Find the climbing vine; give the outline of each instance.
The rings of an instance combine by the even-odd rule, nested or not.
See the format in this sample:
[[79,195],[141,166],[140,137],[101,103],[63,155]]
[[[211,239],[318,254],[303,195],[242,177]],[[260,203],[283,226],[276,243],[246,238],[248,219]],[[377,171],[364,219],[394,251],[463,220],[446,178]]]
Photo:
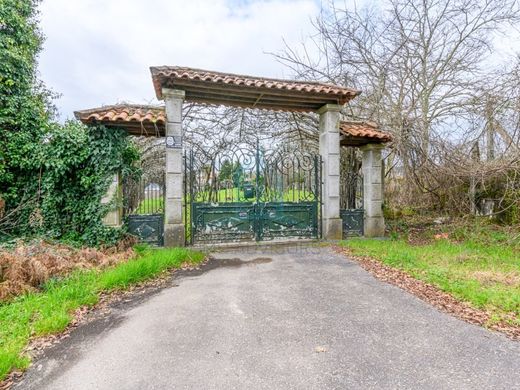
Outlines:
[[70,240],[89,245],[112,244],[120,237],[122,231],[103,226],[102,219],[111,205],[101,205],[101,199],[105,193],[115,172],[121,172],[123,176],[137,174],[133,164],[138,160],[138,153],[123,130],[100,127],[88,128],[77,122],[57,123],[53,118],[52,93],[36,78],[37,58],[43,40],[37,25],[37,7],[40,0],[0,0],[0,240],[37,235],[49,238]]
[[0,221],[0,233],[6,237],[29,236],[37,235],[49,238],[66,240],[88,245],[113,244],[121,237],[122,231],[104,226],[101,221],[113,204],[102,205],[101,200],[108,188],[114,173],[119,172],[123,178],[139,173],[134,163],[139,159],[138,151],[128,138],[124,130],[107,128],[100,126],[88,128],[77,122],[69,122],[64,125],[56,125],[50,126],[38,145],[31,150],[32,154],[25,162],[25,169],[18,171],[17,179],[11,182],[11,188],[15,187],[16,191],[5,192],[6,208],[3,227]]

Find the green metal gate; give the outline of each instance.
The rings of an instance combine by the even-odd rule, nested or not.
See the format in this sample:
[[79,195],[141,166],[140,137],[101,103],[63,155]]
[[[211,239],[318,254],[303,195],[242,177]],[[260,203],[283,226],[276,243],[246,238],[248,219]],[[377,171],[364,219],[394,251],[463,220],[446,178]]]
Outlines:
[[340,173],[340,216],[342,220],[343,234],[343,238],[359,236],[363,236],[364,232],[364,220],[363,197],[363,175],[358,171],[348,171],[346,164],[341,166]]
[[209,243],[272,240],[287,238],[317,238],[321,236],[320,206],[321,202],[321,161],[320,156],[289,148],[269,152],[258,145],[239,144],[233,147],[211,152],[202,152],[188,151],[184,157],[184,217],[186,229],[186,244],[205,242]]
[[129,233],[137,237],[140,242],[144,242],[156,246],[162,246],[164,233],[164,197],[165,193],[164,174],[160,173],[153,176],[146,175],[136,182],[130,179],[125,182],[123,186],[124,212],[124,217]]

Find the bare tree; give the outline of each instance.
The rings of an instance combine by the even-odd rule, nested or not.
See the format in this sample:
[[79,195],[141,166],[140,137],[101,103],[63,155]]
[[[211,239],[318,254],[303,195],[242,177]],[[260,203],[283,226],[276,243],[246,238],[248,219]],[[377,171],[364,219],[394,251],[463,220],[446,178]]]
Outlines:
[[[504,71],[497,79],[494,40],[520,19],[518,4],[516,0],[388,0],[381,5],[362,8],[345,6],[339,7],[331,1],[315,21],[316,34],[298,48],[286,46],[284,52],[274,54],[279,61],[291,68],[298,77],[343,84],[363,90],[363,94],[350,103],[344,114],[359,119],[375,120],[394,135],[393,152],[389,156],[390,162],[387,166],[401,168],[407,183],[412,183],[419,191],[442,202],[442,193],[447,185],[467,185],[457,174],[447,181],[439,178],[439,172],[450,163],[465,164],[476,169],[469,155],[474,143],[487,142],[489,155],[495,157],[495,136],[500,133],[502,142],[514,147],[517,122],[511,108],[518,103],[513,86],[518,89],[518,81],[507,83]],[[490,79],[502,82],[490,83]]]
[[[418,2],[413,0],[391,0],[379,9],[371,8],[356,10],[336,8],[332,2],[328,9],[324,9],[315,23],[318,34],[300,51],[287,47],[285,52],[276,55],[278,59],[289,66],[301,77],[326,80],[349,85],[363,90],[363,95],[353,101],[350,107],[350,113],[358,117],[374,119],[393,131],[400,142],[406,143],[414,140],[422,155],[428,155],[431,133],[444,134],[447,126],[452,127],[454,118],[465,114],[465,107],[470,104],[476,82],[484,78],[484,62],[492,52],[493,35],[519,19],[516,2],[509,0],[487,0],[483,1],[465,0],[427,0]],[[315,57],[308,53],[318,53]]]

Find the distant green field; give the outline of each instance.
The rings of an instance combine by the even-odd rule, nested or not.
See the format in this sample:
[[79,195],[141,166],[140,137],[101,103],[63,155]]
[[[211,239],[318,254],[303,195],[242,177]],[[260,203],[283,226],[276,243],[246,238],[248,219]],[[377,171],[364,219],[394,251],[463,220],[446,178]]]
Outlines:
[[[260,197],[260,201],[282,201],[287,202],[312,201],[315,199],[314,194],[308,191],[290,189],[283,192],[283,196],[280,194],[264,194]],[[217,195],[211,193],[211,199],[214,203],[216,197],[217,202],[249,202],[256,201],[256,197],[250,198],[246,198],[242,189],[236,188],[219,190]],[[146,199],[141,202],[135,214],[145,214],[162,213],[164,210],[164,197],[161,196],[155,199]],[[201,192],[195,195],[195,202],[200,202],[207,201],[209,196],[208,192]]]
[[155,199],[146,199],[142,201],[141,202],[138,209],[137,208],[136,214],[143,214],[162,213],[164,210],[164,197],[162,196]]

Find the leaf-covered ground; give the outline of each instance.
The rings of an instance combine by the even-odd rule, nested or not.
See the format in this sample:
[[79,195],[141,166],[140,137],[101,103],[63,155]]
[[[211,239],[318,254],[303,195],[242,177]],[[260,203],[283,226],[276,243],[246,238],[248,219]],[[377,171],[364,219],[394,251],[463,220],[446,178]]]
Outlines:
[[503,331],[513,337],[520,338],[520,248],[515,238],[515,230],[510,228],[504,229],[490,225],[479,225],[448,225],[419,229],[407,229],[406,233],[392,234],[392,238],[384,240],[376,239],[352,239],[342,242],[341,246],[348,255],[358,260],[363,267],[371,272],[377,277],[408,290],[445,311],[452,313],[468,321]]
[[0,302],[9,300],[22,293],[37,292],[49,279],[62,277],[72,271],[96,268],[101,269],[114,265],[135,256],[132,246],[136,241],[130,235],[127,239],[123,240],[115,247],[105,249],[93,248],[78,248],[61,243],[38,240],[27,242],[19,241],[12,248],[6,247],[0,249]]

